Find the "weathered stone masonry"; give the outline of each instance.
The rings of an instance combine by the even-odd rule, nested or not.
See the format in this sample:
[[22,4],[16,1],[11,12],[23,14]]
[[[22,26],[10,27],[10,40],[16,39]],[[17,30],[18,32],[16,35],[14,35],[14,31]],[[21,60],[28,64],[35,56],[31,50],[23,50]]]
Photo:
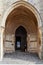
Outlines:
[[[8,14],[7,15],[6,17],[3,16],[5,16],[7,12],[7,8],[8,9],[14,4],[16,4],[14,3],[18,1],[16,0],[4,0],[6,1],[0,0],[0,61],[3,57],[4,53],[3,43],[3,39],[4,35],[2,34],[4,34],[5,26],[5,22],[3,22],[5,17],[6,18],[7,18]],[[33,7],[35,7],[38,12],[40,19],[38,19],[42,22],[39,22],[39,29],[40,33],[39,34],[41,39],[41,43],[40,50],[41,48],[39,55],[40,59],[43,59],[43,0],[32,0],[34,1],[29,0],[25,0],[25,1],[30,3],[30,5],[31,3]],[[21,2],[22,2],[22,1],[21,0]],[[37,15],[37,14],[36,13],[36,15]]]

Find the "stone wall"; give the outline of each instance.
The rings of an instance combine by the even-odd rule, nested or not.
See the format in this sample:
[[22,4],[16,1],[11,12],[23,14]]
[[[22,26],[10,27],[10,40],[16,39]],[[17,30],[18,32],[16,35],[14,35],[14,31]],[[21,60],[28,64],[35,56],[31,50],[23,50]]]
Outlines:
[[[2,0],[0,0],[0,25],[1,25],[3,13],[3,5]],[[1,32],[2,34],[2,29],[0,27],[0,61],[2,59],[2,55],[1,57],[2,53],[1,49],[2,51],[2,45],[1,44],[2,40],[2,36]]]
[[40,3],[40,9],[39,7],[40,12],[39,12],[41,17],[42,25],[42,49],[41,53],[42,55],[41,55],[43,59],[43,1],[43,0],[40,0],[39,5]]
[[[17,1],[20,1],[18,0],[5,0],[5,1],[1,1],[0,4],[2,2],[3,6],[3,15],[5,12],[8,8],[9,7]],[[23,0],[28,2],[31,3],[40,13],[39,8],[40,10],[40,1],[38,0]]]

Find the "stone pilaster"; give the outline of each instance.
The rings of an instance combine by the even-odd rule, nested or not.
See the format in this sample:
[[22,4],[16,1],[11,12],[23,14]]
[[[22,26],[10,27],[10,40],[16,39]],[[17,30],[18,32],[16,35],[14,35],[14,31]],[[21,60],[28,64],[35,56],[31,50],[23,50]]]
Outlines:
[[[3,49],[2,51],[3,47],[2,48],[3,44],[2,46],[3,41],[1,40],[3,40],[2,36],[3,38],[3,28],[0,27],[0,60],[2,60],[3,56]],[[0,25],[1,25],[3,12],[3,2],[4,1],[0,0]]]
[[41,27],[39,27],[38,32],[38,54],[40,59],[41,59],[41,55],[42,49],[42,31]]
[[1,26],[0,29],[0,60],[4,59],[3,58],[4,53],[3,50],[3,34],[4,30]]

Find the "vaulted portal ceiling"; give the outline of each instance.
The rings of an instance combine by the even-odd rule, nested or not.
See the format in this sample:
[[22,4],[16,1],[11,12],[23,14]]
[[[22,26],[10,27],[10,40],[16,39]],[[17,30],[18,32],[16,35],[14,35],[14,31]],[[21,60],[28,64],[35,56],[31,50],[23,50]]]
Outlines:
[[21,25],[25,27],[27,31],[27,33],[37,33],[37,26],[38,28],[37,20],[35,16],[32,12],[33,11],[31,11],[27,8],[23,6],[20,6],[16,8],[8,15],[5,26],[6,28],[6,33],[11,33],[11,34],[15,33],[15,31],[17,28],[18,27]]

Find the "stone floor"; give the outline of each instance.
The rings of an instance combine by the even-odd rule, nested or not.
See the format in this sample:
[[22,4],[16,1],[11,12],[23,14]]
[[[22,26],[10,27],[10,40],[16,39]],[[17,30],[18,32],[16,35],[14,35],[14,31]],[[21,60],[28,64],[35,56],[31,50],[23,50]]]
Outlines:
[[38,55],[33,53],[21,52],[14,52],[16,53],[5,54],[3,59],[4,60],[0,62],[0,64],[7,64],[5,63],[10,64],[27,64],[25,65],[30,64],[32,64],[30,63],[35,64],[43,64],[43,61],[39,59]]

